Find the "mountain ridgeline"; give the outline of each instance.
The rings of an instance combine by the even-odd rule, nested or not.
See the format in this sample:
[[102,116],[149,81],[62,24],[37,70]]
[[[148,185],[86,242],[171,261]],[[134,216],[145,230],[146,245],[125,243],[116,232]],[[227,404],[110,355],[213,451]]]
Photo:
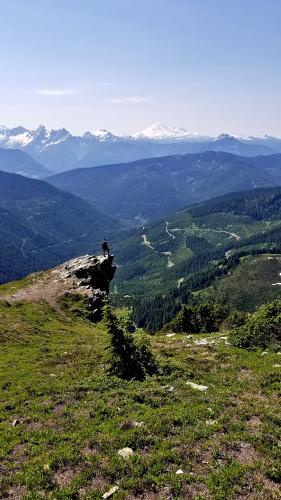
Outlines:
[[202,153],[208,151],[222,151],[248,157],[260,155],[266,155],[281,153],[281,140],[270,136],[258,137],[236,137],[224,134],[214,138],[193,134],[181,128],[170,127],[157,123],[143,131],[129,136],[117,136],[106,130],[100,130],[92,132],[87,132],[80,136],[74,135],[64,128],[57,130],[48,130],[42,125],[35,130],[29,130],[21,126],[10,129],[5,127],[0,127],[0,147],[8,149],[20,149],[49,170],[55,173],[77,168],[85,168],[108,164],[114,164],[170,155]]
[[42,178],[51,175],[51,171],[50,171],[28,155],[28,154],[18,149],[6,149],[0,148],[0,170],[10,173],[15,173],[23,175],[28,177],[35,178]]
[[158,219],[170,213],[179,208],[231,192],[246,190],[260,187],[281,185],[281,155],[250,157],[246,158],[223,152],[207,152],[201,153],[147,159],[130,163],[83,169],[73,170],[49,177],[48,181],[58,188],[66,190],[94,204],[103,212],[110,216],[114,213],[116,218],[132,223]]
[[1,242],[0,265],[0,282],[4,282],[21,277],[31,272],[48,268],[62,262],[68,258],[87,252],[91,253],[96,252],[105,233],[110,238],[118,232],[119,224],[111,218],[100,213],[93,206],[69,193],[60,190],[42,181],[29,179],[20,175],[6,173],[0,171],[0,222]]

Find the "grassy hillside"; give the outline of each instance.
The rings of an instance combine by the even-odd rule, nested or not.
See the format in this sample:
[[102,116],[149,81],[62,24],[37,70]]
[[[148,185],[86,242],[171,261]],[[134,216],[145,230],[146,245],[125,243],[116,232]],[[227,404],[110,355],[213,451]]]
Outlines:
[[[281,254],[281,188],[269,188],[234,194],[215,199],[177,212],[166,220],[132,231],[128,239],[116,244],[115,252],[119,269],[115,283],[114,292],[115,303],[134,302],[136,309],[140,309],[143,319],[149,301],[154,301],[155,311],[160,308],[156,316],[168,318],[168,310],[173,314],[176,302],[207,299],[216,300],[246,310],[252,310],[264,301],[280,296],[280,287],[271,285],[279,281],[279,259],[274,266],[266,256],[262,261],[253,258],[247,268],[242,266],[241,271],[233,272],[241,259],[247,255],[274,254]],[[215,292],[197,293],[201,290],[215,285]],[[260,265],[265,269],[261,272],[269,273],[270,277],[264,278],[260,271]],[[245,291],[240,293],[241,275]],[[164,324],[157,321],[154,328],[158,329]],[[157,295],[158,305],[154,300]],[[220,278],[224,278],[221,286]]]
[[[67,315],[42,303],[0,301],[1,356],[0,360],[1,414],[1,464],[0,497],[46,499],[100,498],[114,486],[119,488],[114,495],[115,499],[200,498],[221,499],[260,498],[277,499],[280,483],[280,451],[277,446],[280,426],[277,403],[278,373],[280,369],[280,356],[273,352],[263,356],[260,351],[249,352],[230,347],[224,334],[215,334],[211,336],[159,335],[152,337],[152,348],[162,366],[162,373],[142,382],[126,381],[107,375],[106,370],[109,358],[107,333],[102,323],[94,325],[82,317]],[[0,287],[0,294],[9,298],[10,294],[25,288],[36,275],[25,280]],[[128,461],[118,456],[118,450],[130,447],[134,453]]]
[[281,255],[262,255],[242,257],[239,265],[232,270],[224,277],[215,281],[213,285],[205,289],[194,294],[200,301],[225,303],[229,304],[232,308],[247,311],[253,311],[259,306],[267,302],[271,302],[276,299],[280,299],[281,295]]
[[269,249],[277,251],[280,245],[281,213],[281,187],[262,190],[255,190],[248,193],[230,195],[179,211],[165,220],[132,232],[129,238],[117,244],[115,252],[120,266],[116,285],[117,291],[138,294],[153,294],[157,291],[166,292],[172,287],[181,286],[190,283],[194,274],[212,270],[222,272],[222,266],[227,267],[227,263],[244,253],[260,253],[264,250]]

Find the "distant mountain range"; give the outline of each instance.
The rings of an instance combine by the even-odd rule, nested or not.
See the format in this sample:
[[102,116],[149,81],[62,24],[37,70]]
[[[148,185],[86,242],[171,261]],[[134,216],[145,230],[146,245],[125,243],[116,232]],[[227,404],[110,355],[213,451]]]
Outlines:
[[253,157],[243,157],[223,152],[207,152],[147,159],[124,164],[110,165],[106,167],[82,168],[61,173],[47,178],[48,182],[59,188],[64,189],[92,203],[107,215],[116,217],[121,220],[135,223],[160,218],[179,208],[231,192],[251,189],[259,187],[281,185],[281,154]]
[[51,175],[51,171],[44,167],[38,162],[32,158],[26,153],[18,149],[6,149],[0,148],[0,170],[10,173],[15,173],[23,175],[27,177],[36,178],[42,178]]
[[6,173],[0,171],[0,222],[1,246],[0,259],[0,282],[8,281],[25,275],[30,272],[45,269],[82,253],[100,253],[100,242],[105,237],[112,238],[120,226],[116,221],[98,212],[93,206],[71,194],[64,192],[44,182],[27,178],[20,175]]
[[[92,132],[87,132],[81,136],[72,135],[69,131],[63,128],[58,130],[48,130],[42,125],[36,130],[30,130],[20,126],[15,128],[0,127],[0,147],[7,149],[18,149],[26,153],[36,161],[49,170],[55,173],[78,168],[85,168],[108,164],[113,164],[133,161],[143,159],[170,155],[192,153],[200,153],[208,151],[222,151],[244,156],[268,155],[281,152],[281,139],[268,136],[258,137],[251,137],[231,136],[226,133],[214,138],[193,134],[182,128],[170,127],[157,123],[152,126],[138,133],[128,136],[117,136],[106,130],[100,130]],[[42,177],[39,172],[38,177]]]

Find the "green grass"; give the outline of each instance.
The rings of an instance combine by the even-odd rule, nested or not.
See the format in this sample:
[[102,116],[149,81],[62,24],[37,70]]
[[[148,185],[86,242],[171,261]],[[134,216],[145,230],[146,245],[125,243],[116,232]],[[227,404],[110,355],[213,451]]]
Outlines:
[[[33,499],[44,498],[56,499],[99,498],[115,484],[120,488],[113,498],[211,498],[215,499],[236,498],[277,498],[280,484],[280,424],[277,401],[280,369],[281,357],[276,353],[248,352],[230,347],[220,333],[207,336],[215,343],[199,346],[194,342],[203,335],[191,338],[183,335],[165,336],[157,335],[151,338],[153,351],[158,357],[163,373],[142,382],[121,380],[106,374],[108,359],[108,339],[103,324],[92,325],[89,321],[74,315],[60,315],[45,304],[15,303],[11,306],[1,301],[0,307],[1,357],[0,376],[1,398],[0,402],[1,496]],[[116,454],[122,447],[132,447],[134,456],[127,462]],[[187,380],[208,386],[207,392],[199,392],[186,385]],[[184,474],[176,475],[177,469],[182,469]],[[12,425],[17,418],[17,425]]]
[[269,255],[249,256],[242,258],[240,264],[225,277],[216,281],[214,285],[201,291],[195,293],[194,295],[202,301],[214,301],[222,303],[226,303],[232,308],[247,311],[253,311],[262,304],[271,302],[281,297],[281,286],[273,284],[281,282],[281,255]]
[[33,285],[35,281],[40,280],[41,277],[46,276],[46,271],[45,273],[41,272],[36,273],[30,274],[23,278],[19,280],[6,283],[1,285],[0,288],[0,297],[6,295],[11,295],[14,293],[18,292],[19,290],[28,288],[28,287]]

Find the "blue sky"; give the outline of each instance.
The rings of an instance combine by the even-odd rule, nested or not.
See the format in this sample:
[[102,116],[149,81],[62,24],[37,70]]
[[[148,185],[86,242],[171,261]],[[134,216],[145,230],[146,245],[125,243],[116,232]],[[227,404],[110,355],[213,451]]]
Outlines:
[[105,127],[116,133],[129,133],[138,131],[158,121],[171,125],[183,126],[190,131],[213,135],[223,132],[247,134],[271,134],[281,137],[281,0],[275,0],[23,0],[0,0],[1,57],[0,62],[0,123],[8,126],[23,125],[35,129],[41,122],[52,128],[65,127],[76,133]]

